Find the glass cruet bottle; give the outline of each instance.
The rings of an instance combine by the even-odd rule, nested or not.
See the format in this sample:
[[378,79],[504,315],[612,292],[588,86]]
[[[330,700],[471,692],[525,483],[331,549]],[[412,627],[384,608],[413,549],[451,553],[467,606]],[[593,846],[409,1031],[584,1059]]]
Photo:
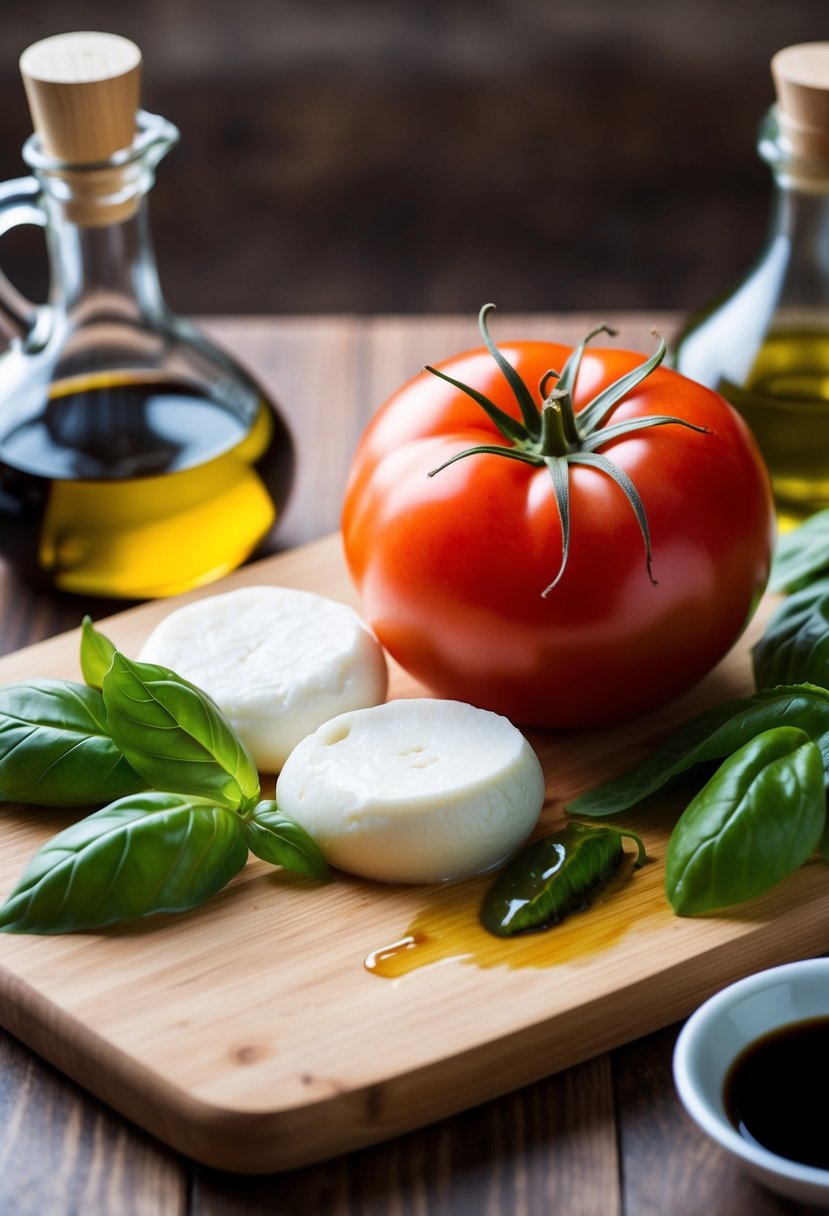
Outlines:
[[188,322],[173,315],[162,298],[153,254],[146,201],[157,164],[179,139],[174,125],[138,108],[141,55],[134,43],[111,34],[57,35],[25,50],[20,65],[36,130],[22,151],[33,176],[0,185],[0,233],[24,222],[44,227],[50,275],[48,303],[33,306],[0,274],[0,318],[13,336],[0,358],[0,555],[36,583],[90,596],[141,598],[174,594],[217,578],[243,562],[269,533],[283,510],[293,476],[294,450],[283,419],[250,376]]
[[757,150],[773,171],[774,189],[769,235],[755,263],[737,287],[688,322],[676,343],[673,364],[680,372],[722,393],[739,410],[753,430],[770,471],[781,529],[790,527],[829,504],[829,43],[813,43],[785,48],[771,59],[777,101],[761,124]]

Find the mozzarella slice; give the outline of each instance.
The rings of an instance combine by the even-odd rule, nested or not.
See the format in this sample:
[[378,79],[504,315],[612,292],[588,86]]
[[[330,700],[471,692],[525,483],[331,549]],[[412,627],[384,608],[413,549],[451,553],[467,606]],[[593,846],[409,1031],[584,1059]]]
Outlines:
[[317,729],[293,750],[277,782],[276,799],[282,812],[303,826],[316,840],[331,865],[360,876],[387,882],[432,883],[482,873],[500,864],[525,840],[537,822],[544,799],[544,779],[539,759],[519,731],[503,716],[454,701],[412,698],[342,714]]
[[140,659],[169,667],[208,693],[225,713],[252,754],[260,771],[277,772],[298,742],[328,719],[345,711],[375,704],[386,697],[387,671],[383,651],[373,634],[350,607],[308,592],[273,586],[255,586],[201,599],[171,612],[155,629],[140,652]]

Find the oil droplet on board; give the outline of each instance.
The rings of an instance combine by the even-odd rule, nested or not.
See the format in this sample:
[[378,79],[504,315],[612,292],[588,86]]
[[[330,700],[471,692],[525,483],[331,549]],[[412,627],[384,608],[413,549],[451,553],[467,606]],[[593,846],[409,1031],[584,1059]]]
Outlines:
[[[480,878],[446,887],[433,895],[400,938],[370,952],[363,965],[374,975],[396,980],[422,967],[453,962],[471,964],[481,967],[540,968],[587,959],[612,946],[654,908],[654,890],[662,885],[656,866],[637,872],[632,882],[633,858],[626,855],[625,862],[611,881],[599,892],[590,908],[546,930],[505,938],[493,936],[479,922],[480,903],[493,877]],[[658,905],[665,904],[660,888]]]

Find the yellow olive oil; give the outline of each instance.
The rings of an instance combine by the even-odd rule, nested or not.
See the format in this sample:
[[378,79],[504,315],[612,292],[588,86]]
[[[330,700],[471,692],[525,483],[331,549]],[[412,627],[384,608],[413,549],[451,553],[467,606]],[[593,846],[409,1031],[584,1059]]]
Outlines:
[[579,963],[614,946],[632,928],[643,925],[654,914],[664,917],[664,899],[657,867],[645,867],[634,885],[628,886],[633,870],[633,855],[627,852],[617,872],[597,894],[589,911],[571,917],[549,929],[501,938],[484,929],[479,912],[485,894],[492,881],[491,874],[434,889],[420,911],[397,939],[373,949],[364,960],[365,969],[379,977],[397,980],[420,968],[454,961],[487,969],[495,967],[536,968]]
[[207,395],[202,387],[162,376],[119,373],[66,380],[53,385],[47,402],[0,437],[0,552],[36,583],[91,596],[135,598],[172,595],[222,576],[245,560],[272,528],[289,492],[293,465],[292,443],[280,416],[264,401],[224,401]]
[[829,506],[829,332],[782,331],[769,333],[762,344],[744,384],[739,386],[724,378],[717,388],[741,413],[753,431],[769,468],[781,527],[791,527],[818,510]]

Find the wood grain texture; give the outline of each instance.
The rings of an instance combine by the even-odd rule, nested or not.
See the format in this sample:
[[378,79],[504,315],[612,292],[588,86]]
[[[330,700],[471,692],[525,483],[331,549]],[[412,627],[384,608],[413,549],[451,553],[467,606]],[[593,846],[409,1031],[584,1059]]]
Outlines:
[[[6,999],[1,1015],[6,1027],[124,1113],[194,1158],[243,1172],[288,1168],[387,1138],[565,1067],[675,1020],[724,983],[764,965],[818,951],[829,928],[829,892],[821,863],[809,864],[765,898],[730,915],[694,920],[674,919],[664,898],[662,861],[671,819],[652,810],[627,815],[626,825],[643,832],[652,861],[622,893],[550,933],[499,944],[479,967],[465,937],[456,942],[457,907],[473,937],[481,883],[446,889],[384,887],[344,877],[325,887],[283,874],[254,861],[211,903],[185,916],[160,918],[95,934],[5,939],[0,987]],[[578,734],[533,731],[529,734],[549,778],[542,830],[560,823],[563,803],[647,750],[655,738],[710,703],[749,690],[748,647],[760,626],[709,677],[681,701],[615,730]],[[221,588],[265,582],[305,587],[353,603],[337,535],[237,571]],[[433,941],[448,932],[442,963],[391,981],[366,973],[362,962],[372,950],[400,939],[424,918]],[[65,813],[6,809],[0,882],[7,891],[34,849],[66,821]],[[0,683],[46,674],[78,678],[76,630],[0,660]],[[152,626],[169,611],[169,601],[138,606],[108,620],[105,630],[127,654],[136,654]],[[390,695],[418,695],[418,685],[393,666]],[[201,598],[204,588],[180,599]]]
[[20,57],[20,68],[35,128],[44,150],[51,156],[74,165],[91,164],[106,161],[115,153],[131,145],[135,134],[137,112],[140,102],[141,54],[137,46],[121,36],[87,31],[53,36],[28,47]]
[[274,1178],[250,1180],[196,1168],[192,1216],[262,1216],[277,1209],[281,1216],[446,1216],[479,1216],[483,1214],[521,1216],[558,1212],[573,1216],[621,1216],[618,1194],[618,1162],[609,1059],[604,1056],[446,1121],[407,1135],[382,1146],[346,1156],[316,1168],[299,1170]]
[[623,1211],[641,1216],[700,1216],[704,1213],[749,1213],[753,1216],[806,1216],[817,1213],[819,1209],[789,1201],[766,1190],[747,1176],[723,1150],[702,1134],[677,1101],[672,1084],[672,1054],[679,1027],[672,1027],[613,1052],[613,1077],[620,1137]]
[[[250,368],[280,407],[295,438],[300,456],[298,475],[291,500],[274,540],[279,549],[286,549],[317,538],[337,528],[350,457],[369,418],[398,387],[421,370],[423,365],[482,344],[475,317],[389,317],[360,319],[348,317],[278,319],[249,317],[209,319],[203,328]],[[597,322],[594,316],[576,314],[495,314],[489,325],[496,342],[520,335],[575,345]],[[617,345],[649,353],[654,350],[654,328],[668,337],[678,327],[676,314],[608,314],[606,321],[619,331]]]
[[4,1129],[0,1149],[0,1211],[11,1216],[43,1216],[72,1211],[89,1215],[112,1213],[121,1216],[184,1216],[188,1204],[186,1178],[173,1153],[99,1104],[29,1053],[7,1035],[0,1033],[0,1120]]
[[[780,46],[824,34],[823,0],[767,5],[757,21],[757,0],[704,0],[666,5],[590,0],[572,7],[535,0],[377,5],[377,0],[281,0],[277,13],[262,0],[145,1],[123,26],[146,53],[146,108],[172,118],[182,130],[182,146],[163,164],[152,198],[153,227],[168,300],[182,311],[467,311],[491,295],[512,307],[650,307],[657,301],[683,309],[704,303],[740,274],[758,249],[766,223],[769,181],[752,145],[757,121],[772,100],[767,57]],[[20,173],[19,146],[29,130],[14,54],[36,36],[68,27],[65,2],[41,0],[35,5],[4,5],[6,55],[0,59],[0,152],[7,177]],[[13,243],[2,257],[14,280],[34,299],[42,250],[32,246],[24,261]],[[112,29],[107,0],[84,0],[73,16],[88,29]]]
[[[607,1054],[470,1111],[364,1151],[273,1177],[246,1179],[196,1166],[191,1205],[198,1216],[225,1216],[236,1211],[380,1216],[386,1213],[505,1215],[559,1212],[568,1216],[647,1216],[677,1212],[730,1216],[737,1210],[797,1214],[803,1210],[756,1189],[700,1137],[679,1106],[670,1077],[670,1052],[676,1028],[640,1040],[614,1053],[612,1079]],[[316,458],[300,446],[303,471],[277,542],[284,545],[306,541],[337,526],[337,479],[342,487],[352,444],[374,407],[422,364],[477,342],[474,320],[455,318],[356,320],[349,318],[212,320],[205,326],[243,358],[282,405],[293,428],[324,450],[334,481],[322,494],[308,462]],[[0,1211],[70,1216],[113,1216],[129,1210],[126,1193],[142,1194],[143,1182],[155,1168],[159,1184],[147,1212],[179,1213],[192,1167],[41,1063],[27,1049],[4,1038],[0,1054],[0,1106],[4,1124]],[[9,651],[76,624],[86,604],[26,588],[0,563],[0,650]],[[583,319],[530,317],[532,332],[574,342],[585,330]],[[624,344],[650,350],[653,316],[608,317],[621,328]],[[91,1169],[100,1178],[115,1170],[124,1187],[118,1204],[83,1181]],[[499,336],[519,332],[512,318],[496,315],[493,326]],[[147,1144],[163,1157],[165,1167],[147,1165]],[[117,609],[111,604],[88,605],[99,618]],[[730,1203],[734,1193],[747,1194],[747,1203],[735,1209]],[[675,318],[656,318],[657,326],[670,333]],[[14,1130],[27,1123],[33,1135],[22,1138]],[[55,1089],[33,1082],[43,1072]],[[40,1190],[30,1191],[35,1174],[41,1175]],[[312,550],[302,560],[313,573]],[[27,1208],[30,1193],[43,1202]],[[14,1138],[14,1152],[4,1151],[8,1138]],[[618,1134],[622,1157],[614,1153]]]

